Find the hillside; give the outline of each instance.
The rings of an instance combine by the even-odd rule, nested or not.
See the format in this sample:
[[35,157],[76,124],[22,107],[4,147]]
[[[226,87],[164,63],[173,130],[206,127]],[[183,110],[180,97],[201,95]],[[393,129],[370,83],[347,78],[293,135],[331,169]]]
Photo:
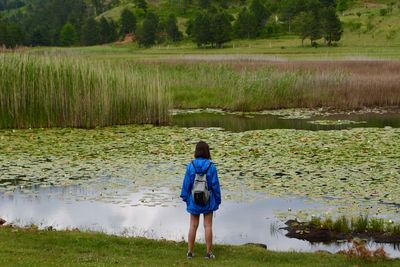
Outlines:
[[[220,10],[230,16],[233,20],[238,18],[238,14],[245,7],[250,8],[253,0],[235,0],[231,1],[203,0],[147,0],[147,9],[139,8],[135,0],[79,0],[68,2],[57,0],[0,0],[0,21],[6,21],[16,24],[21,31],[25,31],[24,37],[19,38],[29,45],[49,45],[56,46],[60,45],[60,32],[66,22],[70,22],[75,25],[76,31],[75,43],[79,45],[89,45],[81,41],[85,19],[93,17],[98,22],[103,18],[113,22],[115,30],[119,32],[122,11],[127,8],[136,16],[138,28],[142,23],[144,19],[149,12],[156,14],[161,22],[165,22],[170,14],[175,15],[178,28],[183,34],[184,39],[188,39],[187,30],[188,22],[193,19],[200,11],[211,10]],[[338,45],[353,46],[361,46],[370,44],[377,45],[392,46],[400,43],[400,3],[388,0],[316,0],[321,2],[332,3],[337,8],[344,32]],[[294,40],[299,38],[291,29],[290,22],[292,18],[288,14],[293,9],[292,4],[303,0],[259,0],[265,7],[268,14],[262,30],[256,35],[257,39],[274,39],[281,38]],[[344,8],[340,7],[340,2],[346,2]],[[201,7],[206,3],[208,7]]]
[[[358,45],[369,42],[377,42],[382,45],[389,44],[400,44],[400,3],[396,3],[391,0],[370,0],[368,1],[358,1],[353,3],[347,10],[340,14],[340,18],[343,23],[344,33],[341,43],[348,45]],[[171,12],[177,15],[179,29],[185,34],[187,26],[186,23],[191,18],[200,10],[196,5],[192,4],[184,8],[180,0],[153,0],[149,2],[149,9],[157,13],[162,17],[167,17]],[[134,7],[136,6],[132,3],[123,3],[106,11],[98,16],[98,18],[104,16],[112,19],[116,21],[120,20],[121,11],[125,8],[132,10],[139,18],[144,16],[143,10]],[[236,17],[241,8],[243,8],[239,1],[233,1],[227,10],[231,14]],[[272,16],[280,16],[280,14],[272,14]]]

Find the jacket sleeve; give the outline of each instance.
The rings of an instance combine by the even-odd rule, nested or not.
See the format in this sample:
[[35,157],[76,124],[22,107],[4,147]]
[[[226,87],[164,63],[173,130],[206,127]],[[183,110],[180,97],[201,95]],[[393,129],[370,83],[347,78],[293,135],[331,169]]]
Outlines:
[[186,173],[185,174],[182,186],[182,188],[180,196],[184,202],[188,202],[187,201],[190,196],[191,186],[191,177],[190,164],[188,164],[186,169]]
[[216,204],[219,205],[221,204],[221,194],[219,181],[217,171],[217,170],[214,165],[212,169],[212,191],[215,197]]

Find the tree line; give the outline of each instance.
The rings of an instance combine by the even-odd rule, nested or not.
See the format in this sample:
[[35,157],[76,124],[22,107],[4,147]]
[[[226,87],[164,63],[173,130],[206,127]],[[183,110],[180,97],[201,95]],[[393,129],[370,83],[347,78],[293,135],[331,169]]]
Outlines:
[[[142,10],[139,15],[126,8],[121,12],[120,19],[116,21],[99,15],[114,5],[118,5],[119,0],[90,0],[90,4],[85,0],[75,0],[71,1],[59,0],[31,0],[25,3],[21,0],[6,1],[0,0],[0,7],[11,2],[17,7],[24,4],[25,12],[17,12],[13,15],[6,18],[0,18],[0,44],[10,48],[20,44],[34,46],[38,45],[45,46],[93,45],[113,42],[123,38],[130,33],[141,46],[147,47],[167,41],[175,42],[183,39],[183,33],[179,30],[176,16],[172,14],[161,18],[155,13],[149,10],[147,0],[132,0],[138,10]],[[234,38],[241,39],[257,38],[285,34],[297,34],[303,43],[308,38],[314,46],[317,40],[324,38],[328,46],[341,39],[342,26],[337,13],[348,7],[351,0],[235,0],[231,1],[223,0],[169,0],[171,5],[177,5],[185,7],[184,12],[191,6],[196,6],[193,13],[186,22],[186,35],[200,47],[220,47]],[[231,2],[236,2],[239,8],[236,13],[230,13],[229,9]]]

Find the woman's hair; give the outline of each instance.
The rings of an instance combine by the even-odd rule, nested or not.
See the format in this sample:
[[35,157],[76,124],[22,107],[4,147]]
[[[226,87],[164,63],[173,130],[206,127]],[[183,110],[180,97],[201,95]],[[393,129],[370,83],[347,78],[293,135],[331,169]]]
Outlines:
[[201,141],[197,143],[194,156],[196,158],[200,158],[198,157],[209,159],[211,160],[210,149],[209,151],[209,146],[206,142],[202,141]]

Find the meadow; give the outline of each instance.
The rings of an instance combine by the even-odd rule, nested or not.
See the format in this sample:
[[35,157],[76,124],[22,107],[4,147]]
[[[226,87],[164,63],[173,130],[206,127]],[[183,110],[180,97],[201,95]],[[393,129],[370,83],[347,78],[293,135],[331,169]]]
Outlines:
[[203,258],[201,253],[206,247],[202,244],[196,246],[195,250],[197,254],[194,259],[188,260],[184,257],[186,244],[167,241],[154,241],[141,238],[129,238],[112,236],[96,233],[84,233],[73,231],[56,232],[52,231],[39,231],[34,228],[24,229],[0,227],[0,264],[10,266],[18,266],[22,264],[32,266],[108,266],[112,265],[135,266],[267,266],[389,266],[399,266],[399,260],[381,260],[377,259],[367,260],[346,257],[345,255],[333,255],[326,253],[273,252],[253,245],[239,246],[219,245],[215,246],[216,260],[210,261]]
[[35,49],[14,53],[2,53],[0,59],[0,88],[1,116],[0,127],[5,128],[51,127],[62,126],[91,128],[98,126],[138,123],[165,124],[169,122],[169,108],[220,108],[233,111],[256,111],[268,109],[295,108],[329,108],[346,110],[367,107],[398,107],[400,103],[399,87],[400,79],[400,62],[393,60],[284,60],[266,55],[212,55],[204,54],[152,56],[148,53],[157,49],[144,50],[144,54],[137,56],[130,54],[122,48],[104,46],[85,49],[56,49],[47,51]]

